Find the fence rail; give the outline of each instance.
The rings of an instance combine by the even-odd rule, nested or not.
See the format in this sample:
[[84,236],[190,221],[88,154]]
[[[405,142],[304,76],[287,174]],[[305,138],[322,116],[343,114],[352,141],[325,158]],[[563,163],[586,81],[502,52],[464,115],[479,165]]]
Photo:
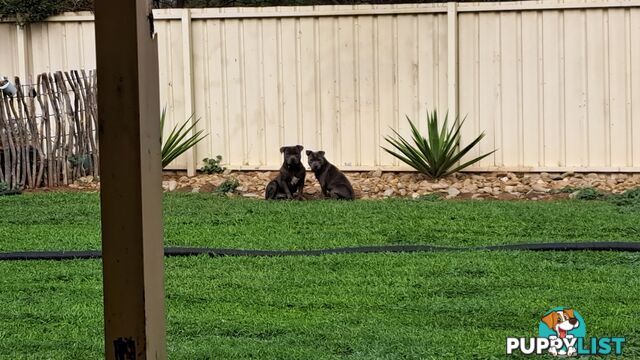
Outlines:
[[95,72],[76,71],[58,72],[50,74],[45,73],[38,75],[36,84],[23,85],[19,77],[14,77],[17,93],[11,96],[4,93],[0,94],[0,182],[10,189],[35,188],[42,186],[53,186],[66,185],[81,177],[89,175],[99,176],[99,160],[97,135],[96,88]]
[[[210,135],[191,152],[173,162],[172,168],[194,171],[200,159],[221,154],[230,168],[273,169],[280,165],[279,146],[299,143],[310,149],[324,149],[331,160],[345,170],[407,169],[379,148],[392,127],[407,136],[410,130],[404,118],[420,119],[430,107],[467,117],[461,136],[464,144],[484,130],[487,134],[473,156],[498,148],[497,152],[476,165],[472,170],[551,171],[640,171],[640,19],[640,0],[544,0],[515,2],[334,6],[202,9],[170,9],[153,11],[158,39],[162,107],[166,106],[169,127],[192,116],[203,119],[197,125]],[[93,17],[88,13],[61,15],[23,29],[9,23],[0,23],[0,43],[6,44],[7,55],[0,58],[0,72],[22,76],[64,69],[95,68]]]

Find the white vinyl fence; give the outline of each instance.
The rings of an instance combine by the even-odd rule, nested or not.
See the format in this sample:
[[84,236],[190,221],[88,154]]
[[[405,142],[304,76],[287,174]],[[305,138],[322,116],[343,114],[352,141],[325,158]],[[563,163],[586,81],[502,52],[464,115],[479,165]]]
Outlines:
[[[203,158],[220,154],[233,169],[275,169],[281,162],[279,146],[301,144],[307,149],[324,149],[329,159],[344,170],[407,169],[379,148],[393,128],[408,136],[407,116],[423,125],[427,109],[437,108],[443,114],[466,116],[462,137],[465,143],[484,130],[486,136],[475,153],[499,150],[472,169],[476,170],[549,171],[640,171],[640,0],[543,1],[520,2],[419,4],[384,6],[336,6],[159,10],[154,12],[159,47],[161,98],[172,123],[186,120],[193,112],[209,135],[192,153],[177,160],[172,167],[195,169]],[[0,23],[0,74],[25,76],[52,71],[95,67],[93,17],[90,13],[69,13],[22,29],[11,23]]]

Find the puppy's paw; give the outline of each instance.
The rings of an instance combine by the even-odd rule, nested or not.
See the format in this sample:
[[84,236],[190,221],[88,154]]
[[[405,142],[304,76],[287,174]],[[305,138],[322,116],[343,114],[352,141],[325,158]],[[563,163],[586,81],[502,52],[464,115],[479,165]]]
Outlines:
[[571,346],[568,350],[566,355],[569,356],[576,356],[577,354],[577,352],[576,348],[572,347]]

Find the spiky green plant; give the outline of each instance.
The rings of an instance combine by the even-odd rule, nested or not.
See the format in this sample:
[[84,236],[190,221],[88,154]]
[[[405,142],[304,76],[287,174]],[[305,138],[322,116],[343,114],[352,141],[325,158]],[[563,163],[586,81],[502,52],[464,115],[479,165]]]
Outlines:
[[382,147],[384,150],[415,169],[435,179],[441,178],[463,169],[494,153],[495,150],[460,164],[459,161],[485,136],[484,131],[465,147],[459,150],[460,134],[464,119],[460,122],[458,118],[449,130],[447,113],[442,128],[439,127],[437,111],[427,114],[427,138],[423,137],[413,122],[407,117],[412,133],[413,145],[392,128],[398,139],[388,136],[384,139],[393,146],[397,151]]
[[[195,145],[206,137],[206,134],[202,135],[204,130],[200,130],[193,134],[192,131],[196,126],[200,119],[198,119],[188,126],[193,115],[181,125],[176,124],[165,141],[164,137],[161,137],[162,145],[161,153],[162,159],[162,167],[163,169],[179,156]],[[162,110],[161,117],[161,130],[164,134],[164,130],[166,115],[166,108]]]

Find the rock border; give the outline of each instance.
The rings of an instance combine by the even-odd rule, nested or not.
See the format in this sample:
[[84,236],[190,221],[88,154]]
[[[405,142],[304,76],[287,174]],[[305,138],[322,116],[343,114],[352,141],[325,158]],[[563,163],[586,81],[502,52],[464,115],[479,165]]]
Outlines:
[[[416,172],[384,172],[377,170],[366,172],[345,172],[346,176],[350,179],[358,199],[408,198],[417,199],[427,196],[436,196],[448,199],[488,199],[511,200],[525,199],[530,200],[562,199],[574,197],[577,190],[584,188],[593,188],[603,193],[621,193],[627,190],[640,187],[640,173],[522,173],[502,172],[480,173],[458,173],[436,181]],[[277,171],[235,171],[227,170],[221,174],[200,174],[194,177],[189,177],[181,173],[169,172],[164,174],[163,188],[164,192],[182,192],[201,193],[214,192],[223,181],[234,178],[238,180],[240,185],[233,194],[227,195],[259,199],[263,198],[266,184],[277,175]],[[100,187],[99,180],[89,176],[80,179],[67,187],[52,189],[44,188],[32,191],[97,191]],[[304,195],[308,199],[321,198],[320,187],[312,172],[307,172]]]
[[[426,196],[441,196],[447,199],[491,199],[510,200],[521,199],[538,200],[562,198],[568,198],[581,188],[593,188],[605,193],[620,193],[640,186],[640,174],[616,173],[519,173],[503,172],[481,173],[458,173],[436,181],[416,172],[384,172],[378,170],[367,172],[349,172],[345,173],[352,183],[358,199],[411,198],[416,199]],[[166,175],[163,184],[164,191],[189,192],[211,192],[226,179],[235,178],[241,183],[235,194],[249,198],[262,198],[266,184],[278,174],[274,171],[232,171],[228,170],[221,174],[201,174],[195,177],[175,175]],[[320,187],[313,174],[308,172],[305,183],[305,198],[312,199],[320,197]]]

